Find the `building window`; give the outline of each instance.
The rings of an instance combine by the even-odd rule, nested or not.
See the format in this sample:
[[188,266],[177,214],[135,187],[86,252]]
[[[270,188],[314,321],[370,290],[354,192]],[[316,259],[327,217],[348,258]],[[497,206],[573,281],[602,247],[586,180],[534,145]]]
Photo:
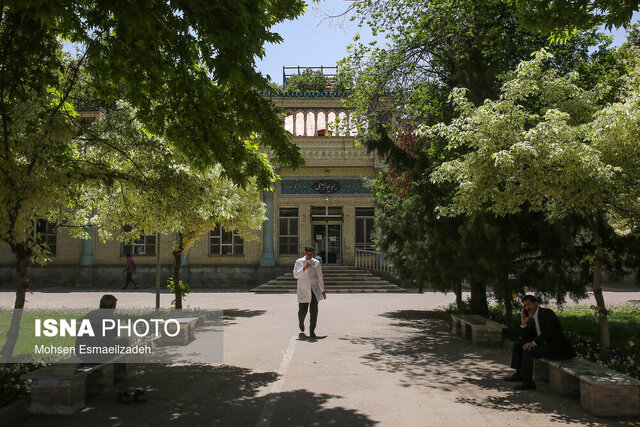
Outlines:
[[280,255],[297,255],[299,252],[299,238],[298,225],[299,221],[298,214],[298,208],[279,208],[279,235],[278,246]]
[[373,250],[375,249],[374,241],[375,231],[374,212],[374,208],[355,208],[355,222],[356,232],[355,245],[356,249]]
[[229,231],[218,225],[215,229],[209,232],[209,256],[226,255],[243,255],[243,240],[241,236],[234,231]]
[[311,206],[311,213],[312,221],[343,221],[343,208],[340,206]]
[[[135,240],[131,243],[123,243],[121,247],[121,255],[124,256],[130,254],[133,256],[156,256],[156,234],[146,234]],[[131,227],[126,225],[123,229],[124,232],[128,232],[131,231]]]
[[34,225],[34,238],[38,245],[42,246],[48,249],[51,255],[56,255],[57,243],[57,239],[56,226],[52,223],[43,219],[36,221]]

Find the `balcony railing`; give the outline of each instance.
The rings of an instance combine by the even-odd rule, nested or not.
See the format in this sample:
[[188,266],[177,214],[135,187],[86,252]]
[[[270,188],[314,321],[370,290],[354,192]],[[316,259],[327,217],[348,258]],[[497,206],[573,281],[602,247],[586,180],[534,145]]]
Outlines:
[[359,268],[389,272],[389,273],[394,274],[394,268],[390,261],[383,252],[359,249],[355,249],[355,267]]

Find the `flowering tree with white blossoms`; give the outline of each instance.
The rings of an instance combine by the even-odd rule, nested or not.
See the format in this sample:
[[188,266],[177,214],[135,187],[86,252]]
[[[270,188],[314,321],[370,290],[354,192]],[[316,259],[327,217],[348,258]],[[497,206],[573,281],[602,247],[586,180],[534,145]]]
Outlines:
[[586,90],[576,85],[577,73],[563,75],[544,65],[551,55],[542,49],[529,61],[522,62],[502,87],[500,99],[476,107],[466,99],[464,90],[456,89],[451,95],[460,113],[449,125],[441,124],[421,129],[425,135],[441,135],[447,137],[450,149],[467,147],[467,153],[440,166],[432,175],[433,182],[450,182],[456,185],[454,198],[450,205],[439,207],[440,214],[449,216],[486,210],[499,216],[519,212],[526,205],[532,209],[545,212],[550,220],[573,215],[581,219],[595,249],[589,260],[592,272],[592,288],[597,304],[601,338],[601,352],[606,355],[610,344],[607,312],[602,290],[602,267],[611,254],[603,244],[602,237],[606,227],[613,227],[618,234],[630,233],[639,226],[640,214],[640,91],[640,66],[631,63],[625,90],[620,94],[618,102],[603,106],[597,103],[603,88],[599,86]]

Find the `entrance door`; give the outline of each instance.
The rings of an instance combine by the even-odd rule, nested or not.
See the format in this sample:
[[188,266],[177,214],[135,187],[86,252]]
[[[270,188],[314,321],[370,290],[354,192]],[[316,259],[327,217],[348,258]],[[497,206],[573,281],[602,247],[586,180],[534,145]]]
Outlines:
[[342,257],[341,244],[342,243],[341,234],[342,224],[313,224],[313,245],[325,264],[342,264]]

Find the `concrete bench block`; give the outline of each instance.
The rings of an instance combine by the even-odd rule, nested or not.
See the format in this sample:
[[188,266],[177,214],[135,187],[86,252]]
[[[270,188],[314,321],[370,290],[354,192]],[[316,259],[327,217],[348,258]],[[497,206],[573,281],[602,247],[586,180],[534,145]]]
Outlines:
[[71,414],[85,407],[85,394],[97,394],[109,390],[113,385],[114,378],[113,363],[106,363],[93,365],[72,363],[48,366],[25,374],[21,378],[31,380],[31,393],[28,411],[32,413],[47,414]]
[[461,335],[461,321],[453,316],[452,317],[452,328],[451,333],[454,335]]
[[452,333],[456,335],[460,334],[463,339],[472,341],[473,344],[483,346],[502,346],[502,331],[507,327],[498,323],[476,315],[451,315],[452,323]]
[[32,380],[31,390],[30,403],[28,408],[29,412],[41,414],[70,414],[79,410],[85,407],[85,376],[69,381],[64,381],[67,383],[55,384],[50,381],[45,381],[45,386],[36,379]]
[[549,382],[550,378],[549,370],[550,372],[548,361],[545,359],[534,359],[534,381]]
[[585,410],[597,416],[636,416],[640,415],[640,386],[631,384],[615,386],[606,386],[589,384],[585,381],[581,381],[580,386],[580,391],[581,407]]
[[[197,318],[182,318],[176,319],[179,324],[179,329],[177,335],[173,336],[167,335],[163,335],[160,339],[156,341],[158,345],[185,345],[194,340],[195,338],[195,331],[196,325],[199,319]],[[167,332],[172,335],[176,332],[176,327],[174,323],[169,323],[167,327]]]
[[[553,360],[537,359],[534,366],[534,374],[536,378],[544,376],[545,365],[548,370],[548,376],[551,388],[555,392],[563,395],[580,396],[581,406],[585,411],[598,416],[635,416],[640,415],[640,381],[608,368],[580,358],[565,360]],[[537,373],[540,367],[540,374]]]
[[85,384],[85,389],[87,394],[101,394],[111,389],[114,383],[114,366],[111,362],[98,369],[93,371],[86,377]]
[[553,366],[549,366],[549,380],[551,389],[556,393],[561,395],[578,397],[580,394],[580,379]]

